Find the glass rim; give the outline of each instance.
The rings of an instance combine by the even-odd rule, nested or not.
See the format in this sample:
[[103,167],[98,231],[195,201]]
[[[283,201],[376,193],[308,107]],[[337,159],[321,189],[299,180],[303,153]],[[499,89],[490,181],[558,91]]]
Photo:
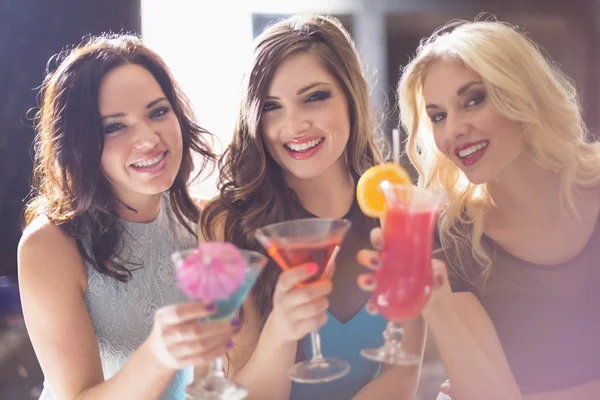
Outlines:
[[305,218],[283,221],[266,225],[255,230],[254,236],[262,243],[266,240],[270,240],[270,238],[285,238],[310,237],[319,234],[317,233],[305,233],[301,235],[274,235],[268,233],[275,231],[283,226],[307,224],[327,223],[331,224],[338,223],[340,228],[348,228],[353,224],[348,218],[325,218],[315,217],[313,218]]
[[380,183],[379,187],[382,191],[397,190],[408,191],[406,190],[421,192],[427,192],[435,194],[441,194],[446,195],[447,193],[446,191],[425,187],[420,186],[410,185],[399,183],[393,183],[385,180]]
[[285,225],[298,225],[304,223],[323,223],[327,222],[331,223],[338,222],[344,225],[348,225],[352,223],[346,218],[328,218],[314,217],[312,218],[306,218],[296,219],[278,222],[266,225],[256,229],[258,231],[262,230],[273,229]]

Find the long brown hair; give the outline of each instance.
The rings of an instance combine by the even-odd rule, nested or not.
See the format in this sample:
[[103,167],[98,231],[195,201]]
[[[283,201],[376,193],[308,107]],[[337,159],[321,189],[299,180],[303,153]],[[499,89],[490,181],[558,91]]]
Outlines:
[[[281,169],[265,149],[260,130],[260,122],[265,98],[274,73],[284,59],[294,53],[309,52],[319,57],[325,67],[341,86],[348,101],[351,128],[346,153],[351,175],[356,181],[366,169],[380,162],[380,155],[375,142],[375,126],[373,114],[369,102],[369,92],[359,57],[351,37],[338,20],[329,17],[311,15],[292,17],[277,23],[266,29],[255,41],[251,67],[245,76],[243,87],[243,97],[233,139],[220,160],[220,176],[218,182],[220,196],[214,199],[205,207],[200,221],[202,234],[209,240],[228,240],[242,248],[264,252],[254,237],[255,230],[268,224],[305,217],[307,213],[302,207],[295,194],[284,181]],[[252,291],[261,317],[261,328],[272,309],[272,297],[280,269],[270,261]]]
[[[200,172],[215,158],[205,140],[212,135],[196,124],[189,103],[161,58],[143,44],[137,36],[124,34],[107,34],[85,39],[80,45],[51,58],[39,95],[40,107],[35,116],[36,131],[33,188],[25,212],[25,225],[42,214],[75,239],[82,256],[101,273],[122,281],[130,280],[132,274],[118,254],[120,230],[117,215],[114,211],[117,200],[113,195],[110,184],[101,172],[100,163],[104,145],[104,137],[98,103],[99,87],[104,76],[113,69],[125,64],[137,64],[148,70],[160,85],[178,118],[182,130],[183,152],[181,166],[169,193],[172,206],[178,220],[186,229],[195,234],[190,222],[199,220],[199,211],[187,191],[187,184],[193,168],[192,151],[199,153],[201,161]],[[91,255],[81,240],[91,235]]]

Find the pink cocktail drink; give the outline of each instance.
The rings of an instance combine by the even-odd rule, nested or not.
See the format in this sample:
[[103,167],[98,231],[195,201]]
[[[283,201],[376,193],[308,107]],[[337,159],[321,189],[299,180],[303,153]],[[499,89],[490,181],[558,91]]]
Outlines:
[[[227,319],[232,318],[241,306],[252,287],[268,261],[265,256],[257,252],[239,249],[231,243],[209,242],[194,248],[175,252],[171,256],[179,286],[186,295],[207,304],[215,302],[217,311],[205,320]],[[203,377],[198,377],[186,387],[186,393],[190,399],[244,399],[247,395],[248,391],[244,386],[231,381],[227,377],[224,370],[222,357],[216,357],[210,364],[207,374]]]
[[382,264],[376,275],[378,284],[373,296],[374,301],[380,313],[389,321],[404,321],[416,317],[427,303],[431,291],[433,275],[431,265],[432,241],[437,215],[437,209],[428,209],[411,211],[407,206],[400,204],[389,204],[384,231],[384,245],[381,251]]
[[385,195],[386,211],[383,235],[384,244],[381,253],[381,268],[375,273],[377,284],[371,300],[380,312],[389,322],[384,334],[385,344],[379,349],[364,349],[360,352],[364,357],[377,362],[400,365],[411,365],[420,363],[419,355],[406,353],[402,347],[402,322],[417,317],[427,303],[432,289],[433,272],[432,267],[432,252],[434,231],[437,220],[438,211],[445,196],[443,192],[406,185],[391,184],[385,180],[380,186]]

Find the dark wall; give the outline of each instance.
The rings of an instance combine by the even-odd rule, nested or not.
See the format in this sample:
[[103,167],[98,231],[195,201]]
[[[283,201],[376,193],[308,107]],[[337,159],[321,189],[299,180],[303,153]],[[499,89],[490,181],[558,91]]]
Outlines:
[[[294,14],[262,14],[258,13],[252,15],[252,22],[253,38],[255,38],[265,30],[269,26],[273,25],[280,20],[285,19],[292,16]],[[342,24],[346,30],[352,34],[352,14],[345,14],[343,15],[332,15],[336,18],[339,19]]]
[[36,88],[41,84],[48,59],[66,46],[78,43],[84,35],[110,31],[120,31],[124,30],[141,33],[140,0],[0,0],[0,275],[16,274],[16,250],[21,231],[21,215],[24,199],[28,193],[32,168],[32,158],[31,145],[34,134],[26,112],[36,105]]

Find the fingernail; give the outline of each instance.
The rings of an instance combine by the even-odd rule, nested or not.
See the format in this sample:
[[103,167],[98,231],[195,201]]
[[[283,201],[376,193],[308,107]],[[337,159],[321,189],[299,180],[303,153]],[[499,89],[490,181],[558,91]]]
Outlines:
[[209,303],[205,305],[205,309],[208,311],[212,311],[216,309],[216,307],[214,303]]
[[228,349],[234,348],[233,347],[233,340],[232,342],[231,340],[227,342],[226,347]]
[[370,302],[367,305],[366,309],[367,313],[371,314],[372,315],[377,315],[378,313],[378,311],[376,305]]
[[440,288],[444,283],[443,277],[438,275],[434,277],[434,287],[436,288]]
[[313,274],[317,272],[318,270],[318,265],[314,263],[311,263],[307,265],[306,270],[308,273]]
[[365,278],[364,283],[366,286],[370,287],[375,286],[376,280],[373,276],[369,276]]
[[379,257],[371,257],[370,261],[369,262],[371,266],[375,268],[379,268],[380,266],[381,261]]
[[378,237],[373,238],[373,243],[374,247],[378,248],[381,247],[382,243],[382,241],[381,237],[377,236]]
[[239,327],[241,323],[241,322],[238,318],[234,317],[235,318],[232,318],[230,322],[233,327]]

